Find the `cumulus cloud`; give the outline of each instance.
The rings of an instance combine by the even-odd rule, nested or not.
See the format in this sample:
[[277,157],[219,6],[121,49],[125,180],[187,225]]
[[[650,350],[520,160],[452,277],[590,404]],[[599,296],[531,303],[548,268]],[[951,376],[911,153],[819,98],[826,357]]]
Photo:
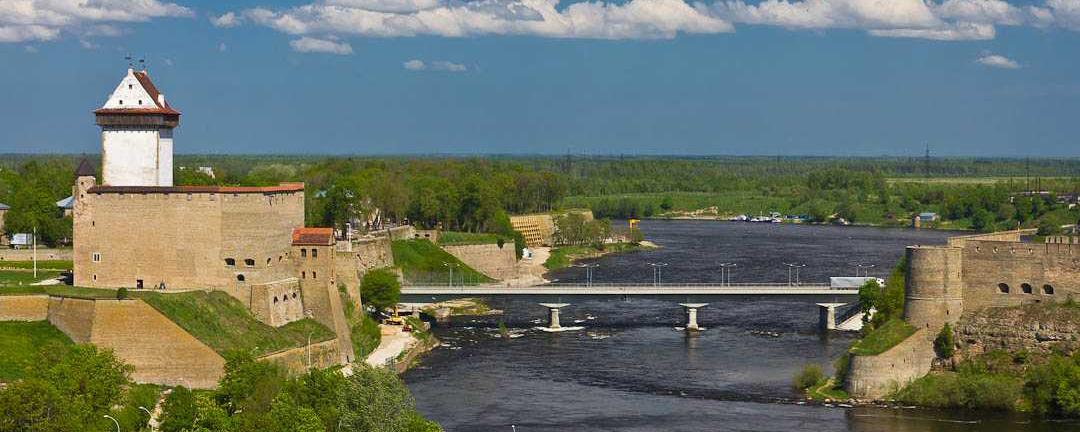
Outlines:
[[[191,10],[178,4],[156,0],[2,0],[0,4],[0,43],[7,42],[47,41],[56,39],[64,32],[80,35],[97,35],[108,36],[122,33],[112,24],[117,23],[145,22],[155,18],[170,17],[188,17],[193,15]],[[107,33],[101,32],[102,28],[109,29]]]
[[216,27],[222,28],[226,28],[235,27],[241,24],[240,17],[236,13],[232,12],[228,12],[224,14],[216,17],[212,16],[209,18],[212,25]]
[[447,61],[433,61],[428,63],[418,59],[413,59],[403,63],[404,69],[412,71],[432,71],[455,72],[463,72],[467,71],[467,67],[463,64],[459,64]]
[[315,38],[306,36],[296,40],[290,41],[290,45],[295,51],[309,53],[324,53],[340,55],[348,55],[353,53],[351,45],[347,43]]
[[242,11],[236,16],[298,37],[326,38],[365,37],[407,37],[429,35],[448,37],[464,37],[490,35],[520,35],[555,38],[632,39],[667,39],[683,34],[710,34],[734,31],[734,24],[778,26],[795,30],[851,29],[865,31],[872,36],[942,40],[982,40],[995,38],[999,26],[1038,25],[1080,29],[1080,0],[1037,0],[1035,5],[1020,6],[1016,0],[603,0],[316,0],[310,3],[284,8],[259,7]]
[[[559,0],[489,0],[459,1],[453,0],[428,3],[422,0],[380,0],[378,6],[358,6],[375,1],[334,0],[326,3],[315,3],[278,11],[262,8],[248,10],[243,14],[253,21],[293,35],[316,35],[323,34],[392,37],[427,35],[458,37],[482,35],[525,35],[562,38],[635,39],[673,38],[680,33],[716,33],[733,31],[731,24],[710,14],[705,6],[688,4],[682,0],[630,0],[624,3],[607,3],[592,1],[573,3],[559,10]],[[387,12],[387,4],[392,4],[403,10],[415,5],[409,12]]]
[[985,66],[1006,69],[1017,69],[1021,67],[1020,64],[1015,61],[1004,56],[987,53],[977,59],[976,62]]

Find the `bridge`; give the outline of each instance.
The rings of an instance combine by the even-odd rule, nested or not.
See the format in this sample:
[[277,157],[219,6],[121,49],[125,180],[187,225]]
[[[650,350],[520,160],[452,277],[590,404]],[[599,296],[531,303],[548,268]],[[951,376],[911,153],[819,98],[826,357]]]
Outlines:
[[861,319],[861,314],[849,312],[838,318],[836,314],[837,309],[857,299],[859,289],[851,287],[838,288],[825,284],[812,283],[792,284],[740,283],[711,284],[707,283],[594,283],[582,284],[555,283],[531,286],[477,285],[406,285],[401,288],[402,301],[412,305],[431,303],[459,298],[474,297],[529,296],[541,301],[540,305],[549,309],[550,319],[547,331],[564,331],[559,322],[559,309],[570,305],[563,302],[563,298],[618,297],[628,301],[632,298],[650,298],[679,300],[687,313],[686,329],[690,331],[700,330],[696,318],[698,309],[707,306],[707,300],[718,300],[723,297],[793,297],[816,302],[820,308],[819,323],[822,328],[830,330],[851,327],[853,322]]

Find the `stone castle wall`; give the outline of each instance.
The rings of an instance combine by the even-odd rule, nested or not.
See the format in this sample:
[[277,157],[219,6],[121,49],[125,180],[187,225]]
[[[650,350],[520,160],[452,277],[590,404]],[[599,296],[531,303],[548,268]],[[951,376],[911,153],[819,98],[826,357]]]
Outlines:
[[906,253],[909,269],[906,279],[904,320],[916,328],[921,328],[936,332],[947,322],[954,323],[962,316],[964,307],[962,274],[964,270],[961,249],[946,247],[922,246],[913,246],[906,249]]
[[39,321],[46,320],[48,316],[49,304],[49,297],[46,295],[26,295],[24,296],[0,296],[0,321]]
[[351,331],[345,318],[343,301],[338,289],[335,278],[336,256],[334,246],[309,246],[293,246],[293,255],[296,261],[296,267],[301,272],[300,285],[303,295],[304,307],[312,312],[313,318],[334,331],[337,337],[339,363],[353,362],[354,356],[351,338]]
[[168,288],[233,288],[272,282],[292,277],[294,273],[289,263],[292,228],[304,226],[303,191],[255,193],[125,193],[119,192],[95,193],[88,190],[92,185],[80,184],[76,189],[77,196],[74,217],[74,259],[76,285],[95,287],[136,287],[139,279],[145,288],[155,288],[163,281]]
[[935,355],[930,340],[936,333],[922,328],[892,348],[880,354],[871,356],[851,355],[845,388],[853,397],[861,399],[880,399],[929,372]]
[[954,330],[955,339],[960,349],[957,354],[962,358],[966,358],[997,350],[1016,353],[1025,352],[1037,356],[1048,355],[1058,350],[1074,352],[1080,347],[1080,312],[1073,308],[1063,307],[1050,308],[1032,305],[998,308],[986,308],[966,316]]
[[1026,303],[1063,300],[1080,295],[1080,244],[1029,243],[988,241],[966,241],[963,248],[963,261],[964,299],[965,307],[971,310],[977,310],[988,307],[1010,306]]
[[[0,267],[3,267],[3,261],[32,261],[34,256],[34,251],[31,249],[20,249],[0,248]],[[51,260],[72,260],[72,249],[38,248],[36,253],[38,261]]]
[[466,245],[450,245],[441,247],[446,251],[474,269],[494,279],[505,279],[513,276],[517,262],[513,242],[509,242],[500,247],[496,244]]
[[255,319],[274,327],[278,327],[304,318],[304,300],[301,294],[300,284],[297,278],[293,277],[276,282],[251,286],[249,310]]
[[50,297],[47,318],[49,322],[63,332],[76,343],[91,343],[100,347],[111,349],[120,359],[134,367],[133,380],[140,383],[152,383],[166,385],[182,385],[193,388],[214,388],[224,372],[224,359],[213,350],[192,336],[159,312],[140,300],[98,300]]
[[259,360],[271,362],[283,366],[292,373],[297,374],[307,371],[309,366],[322,369],[339,365],[341,356],[337,339],[314,343],[309,346],[299,347],[280,352],[267,355],[259,358]]

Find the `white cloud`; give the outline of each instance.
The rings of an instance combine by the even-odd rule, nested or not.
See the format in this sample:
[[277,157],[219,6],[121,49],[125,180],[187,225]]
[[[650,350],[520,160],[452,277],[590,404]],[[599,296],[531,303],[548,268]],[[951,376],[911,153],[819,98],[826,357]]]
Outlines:
[[1036,25],[1045,26],[1059,26],[1073,30],[1080,31],[1080,0],[1046,0],[1043,7],[1033,6],[1028,8],[1029,13],[1033,16]]
[[226,52],[228,49],[228,47],[226,43],[222,42],[220,42],[218,46],[219,53],[220,52]]
[[178,4],[156,0],[2,0],[0,4],[0,42],[47,41],[57,39],[63,31],[81,36],[86,35],[108,36],[120,34],[121,30],[111,24],[116,23],[144,22],[155,18],[168,17],[188,17],[193,15],[191,10]]
[[211,16],[209,19],[212,25],[216,27],[223,28],[228,28],[235,27],[241,24],[241,19],[236,13],[232,12],[228,12],[218,17]]
[[330,40],[314,38],[305,36],[290,42],[290,46],[296,51],[310,53],[324,53],[340,55],[348,55],[353,53],[351,45],[347,43]]
[[432,71],[455,72],[465,72],[468,68],[464,65],[446,61],[434,61],[427,63],[418,59],[413,59],[403,63],[404,68],[411,71]]
[[86,39],[79,39],[79,44],[85,49],[91,50],[99,48],[99,46],[91,41]]
[[[624,3],[577,2],[558,10],[559,0],[508,0],[442,1],[436,6],[403,13],[397,13],[354,6],[368,1],[337,0],[331,3],[315,3],[280,11],[258,8],[245,11],[245,16],[256,22],[289,34],[300,35],[314,35],[323,34],[392,37],[427,35],[458,37],[481,35],[527,35],[562,38],[636,39],[651,38],[673,38],[679,33],[716,33],[733,31],[732,25],[710,14],[704,6],[687,4],[682,0],[630,0]],[[384,3],[401,3],[393,0]]]
[[1006,69],[1017,69],[1021,67],[1016,61],[1000,55],[992,54],[987,53],[977,59],[976,62],[985,66]]

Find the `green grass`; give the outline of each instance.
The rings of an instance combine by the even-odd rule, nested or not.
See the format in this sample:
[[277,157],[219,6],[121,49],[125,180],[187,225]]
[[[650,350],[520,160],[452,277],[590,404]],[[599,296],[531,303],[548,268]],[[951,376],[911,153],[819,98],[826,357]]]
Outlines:
[[456,265],[453,270],[455,284],[464,283],[479,283],[490,282],[494,280],[478,272],[465,264],[452,255],[427,240],[400,240],[392,242],[392,248],[395,264],[401,269],[407,280],[414,283],[420,282],[429,283],[448,283],[449,269],[442,264],[448,262]]
[[[492,233],[477,233],[448,231],[444,231],[439,234],[438,241],[438,245],[470,245],[493,244],[498,243],[499,235]],[[512,239],[508,241],[512,244]]]
[[145,430],[149,418],[148,414],[138,407],[142,406],[152,411],[162,391],[162,387],[152,384],[132,384],[124,390],[123,401],[119,407],[114,407],[112,415],[116,418],[122,430],[127,431],[138,431]]
[[825,378],[806,390],[806,394],[809,399],[817,401],[827,401],[825,400],[840,401],[851,399],[850,395],[845,391],[835,379],[831,378]]
[[[71,270],[73,267],[73,262],[70,260],[39,260],[37,264],[38,269],[65,270]],[[8,261],[4,260],[0,262],[0,268],[11,269],[33,269],[33,261]]]
[[43,280],[57,278],[62,272],[51,270],[39,270],[36,279],[32,271],[20,270],[0,270],[0,290],[4,287],[17,286],[25,286]]
[[875,355],[880,354],[895,346],[913,334],[916,330],[915,328],[900,319],[893,319],[886,322],[878,328],[873,330],[863,338],[851,346],[850,353],[857,355]]
[[542,265],[549,270],[554,270],[564,268],[572,264],[574,260],[599,256],[603,254],[626,252],[640,250],[641,246],[629,243],[605,244],[603,251],[591,246],[563,246],[551,249],[549,256]]
[[331,330],[311,319],[305,319],[274,328],[256,320],[242,303],[225,293],[218,291],[207,292],[193,291],[184,293],[166,294],[148,292],[132,293],[133,297],[141,298],[185,330],[220,354],[236,351],[247,352],[257,356],[306,345],[310,333],[312,343],[331,339],[335,336]]
[[34,322],[0,322],[0,382],[9,382],[23,377],[27,369],[33,366],[37,361],[40,352],[58,344],[69,345],[73,343],[66,335],[46,321],[38,321]]

